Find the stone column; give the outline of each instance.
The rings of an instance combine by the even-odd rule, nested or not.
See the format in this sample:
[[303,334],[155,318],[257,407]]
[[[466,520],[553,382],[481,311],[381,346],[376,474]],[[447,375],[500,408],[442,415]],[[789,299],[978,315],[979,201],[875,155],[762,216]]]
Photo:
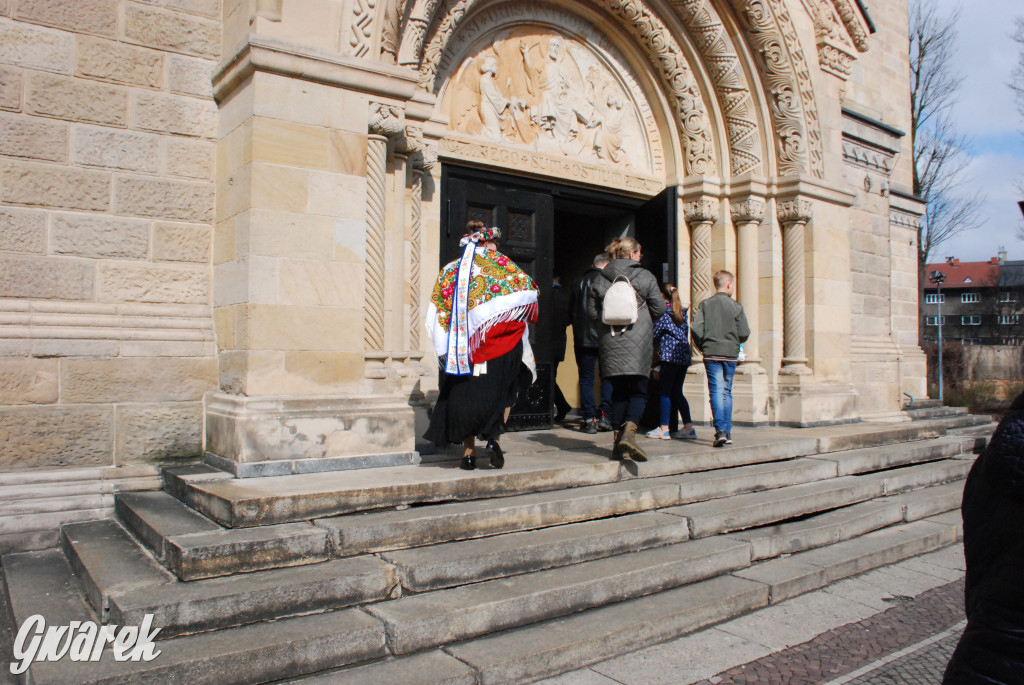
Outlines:
[[756,198],[748,198],[731,205],[731,214],[737,233],[738,254],[737,299],[743,306],[752,334],[745,344],[746,360],[741,367],[759,368],[759,281],[758,258],[758,229],[764,218],[765,204],[763,200]]
[[739,365],[734,383],[734,417],[737,422],[754,424],[763,423],[769,420],[769,390],[766,370],[760,365],[759,344],[759,288],[760,284],[758,230],[764,218],[765,204],[763,199],[749,197],[731,204],[731,214],[737,234],[737,300],[742,304],[751,332],[750,336],[744,345],[746,360]]
[[[699,199],[683,203],[683,214],[690,233],[690,312],[695,311],[702,301],[714,293],[711,262],[711,239],[712,227],[717,219],[719,205],[717,199],[704,197]],[[706,423],[711,421],[710,401],[707,388],[705,371],[700,352],[693,348],[692,363],[684,383],[684,392],[690,404],[692,417],[695,422]]]
[[804,231],[811,218],[811,202],[798,197],[777,200],[777,212],[783,234],[783,347],[784,353],[780,375],[793,376],[811,375],[813,371],[807,366],[806,343],[805,251]]
[[399,108],[371,101],[367,143],[367,174],[365,291],[364,320],[365,373],[368,378],[384,379],[390,376],[386,363],[390,353],[385,349],[386,233],[387,173],[388,138],[402,133],[404,126]]

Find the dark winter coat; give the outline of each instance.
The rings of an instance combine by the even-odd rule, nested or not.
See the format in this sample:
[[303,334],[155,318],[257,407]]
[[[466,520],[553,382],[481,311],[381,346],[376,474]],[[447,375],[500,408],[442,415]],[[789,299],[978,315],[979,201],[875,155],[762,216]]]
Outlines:
[[740,344],[746,341],[750,334],[749,326],[742,306],[726,293],[720,292],[702,301],[693,313],[690,326],[694,342],[705,357],[720,357],[737,358]]
[[966,482],[962,507],[966,564],[965,595],[967,626],[945,673],[944,685],[1007,685],[1024,683],[1024,393],[1014,402],[985,449],[973,465]]
[[[601,272],[601,277],[595,278],[592,283],[588,299],[588,313],[592,321],[596,322],[599,340],[599,358],[602,377],[636,375],[646,377],[650,374],[653,352],[653,322],[664,314],[666,307],[654,276],[637,262],[630,259],[614,259]],[[637,323],[624,328],[616,325],[613,337],[611,327],[601,322],[602,301],[617,276],[626,276],[637,293],[638,311]]]
[[574,348],[597,349],[599,336],[596,322],[591,319],[587,311],[589,292],[594,279],[600,277],[601,269],[597,267],[591,267],[573,283],[571,294],[571,315],[574,339]]

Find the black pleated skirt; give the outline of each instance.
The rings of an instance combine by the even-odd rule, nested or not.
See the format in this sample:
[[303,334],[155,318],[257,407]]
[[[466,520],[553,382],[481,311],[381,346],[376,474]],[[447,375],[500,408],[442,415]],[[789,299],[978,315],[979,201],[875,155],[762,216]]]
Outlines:
[[514,404],[520,391],[530,385],[530,370],[522,363],[523,349],[521,340],[512,350],[497,358],[487,362],[487,372],[481,375],[455,376],[444,373],[442,365],[439,383],[439,396],[431,414],[429,426],[423,437],[436,445],[443,446],[453,443],[460,443],[472,435],[485,440],[498,438],[505,429],[504,410]]

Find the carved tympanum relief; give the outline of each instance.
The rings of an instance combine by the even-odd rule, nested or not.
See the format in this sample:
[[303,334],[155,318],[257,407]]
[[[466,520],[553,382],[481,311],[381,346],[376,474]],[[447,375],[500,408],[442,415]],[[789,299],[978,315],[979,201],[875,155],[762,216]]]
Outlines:
[[592,49],[575,38],[548,28],[521,26],[498,32],[485,47],[473,51],[456,70],[448,96],[450,124],[452,131],[494,143],[525,148],[551,155],[560,155],[591,163],[649,173],[653,170],[641,113],[620,79]]

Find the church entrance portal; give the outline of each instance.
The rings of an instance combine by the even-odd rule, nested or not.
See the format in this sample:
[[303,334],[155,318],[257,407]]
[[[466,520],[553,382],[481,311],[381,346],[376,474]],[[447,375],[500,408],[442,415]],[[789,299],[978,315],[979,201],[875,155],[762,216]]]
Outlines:
[[[455,166],[445,165],[442,170],[442,204],[440,267],[461,255],[459,244],[467,222],[473,220],[501,227],[503,235],[499,248],[533,277],[540,287],[540,321],[531,328],[531,341],[537,361],[538,378],[513,409],[509,421],[509,430],[551,428],[557,334],[560,317],[552,302],[553,279],[558,276],[567,292],[574,280],[591,266],[594,256],[616,237],[635,236],[643,246],[643,264],[661,281],[676,282],[676,186],[670,186],[654,198],[645,200],[619,194]],[[570,327],[565,359],[558,367],[558,379],[571,404],[575,396],[576,374]]]

